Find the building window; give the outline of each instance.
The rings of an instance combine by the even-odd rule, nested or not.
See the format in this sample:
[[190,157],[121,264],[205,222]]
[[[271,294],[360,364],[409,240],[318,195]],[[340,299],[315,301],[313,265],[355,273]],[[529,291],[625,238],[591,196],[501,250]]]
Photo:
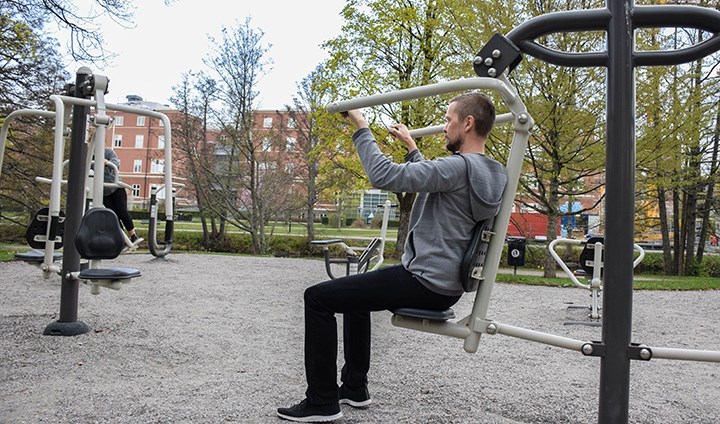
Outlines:
[[273,118],[271,117],[265,117],[263,121],[263,127],[266,128],[272,128],[273,122]]
[[136,135],[135,138],[135,148],[143,148],[144,140],[144,135]]
[[139,197],[140,195],[140,185],[138,184],[133,184],[132,187],[132,191],[131,195],[134,197]]
[[159,125],[160,127],[164,127],[164,123],[162,119],[159,120]]
[[262,139],[262,150],[263,152],[267,152],[271,151],[271,143],[270,138],[266,137]]
[[142,173],[142,160],[135,159],[133,165],[133,173]]
[[164,171],[164,159],[153,159],[151,163],[151,173],[163,173]]
[[286,141],[286,151],[289,152],[294,152],[295,150],[296,139],[293,137],[288,137]]
[[159,136],[158,139],[158,149],[164,149],[165,147],[165,136]]
[[145,124],[145,116],[137,116],[137,126],[144,126]]
[[288,118],[288,123],[287,127],[292,129],[296,128],[296,119],[291,117],[292,118]]
[[285,163],[285,172],[290,174],[294,173],[296,165],[292,162],[287,162],[289,163]]
[[273,170],[277,169],[277,163],[271,162],[260,162],[262,163],[258,163],[258,170],[260,171],[264,171]]
[[114,148],[118,148],[122,147],[122,135],[118,134],[117,133],[114,137],[113,142],[113,146]]
[[118,126],[123,126],[124,124],[124,116],[122,115],[118,116],[115,116],[114,121],[115,125]]

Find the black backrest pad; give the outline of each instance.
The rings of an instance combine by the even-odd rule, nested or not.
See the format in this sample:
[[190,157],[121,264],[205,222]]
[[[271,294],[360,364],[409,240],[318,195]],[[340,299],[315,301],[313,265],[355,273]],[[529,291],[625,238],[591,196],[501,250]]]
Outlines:
[[[594,262],[595,248],[595,243],[597,242],[604,243],[604,237],[590,237],[585,243],[583,250],[580,255],[579,260],[579,264],[581,268],[591,276],[593,275],[594,267],[593,265],[589,265]],[[604,260],[604,250],[601,259]]]
[[494,222],[494,217],[493,217],[477,223],[473,229],[473,234],[469,244],[463,256],[461,264],[461,275],[464,292],[474,292],[479,286],[480,280],[472,276],[473,272],[476,267],[482,267],[484,264],[489,244],[489,238],[483,241],[483,232],[488,231],[492,231],[492,227]]
[[37,211],[34,216],[33,220],[28,227],[26,233],[26,239],[29,245],[35,249],[45,249],[45,242],[35,240],[35,235],[46,236],[48,221],[52,225],[51,230],[49,235],[51,239],[60,238],[60,241],[54,243],[54,249],[59,249],[63,247],[64,225],[64,221],[65,215],[63,211],[59,211],[59,217],[51,220],[49,217],[49,207],[44,207]]
[[87,259],[113,259],[119,256],[124,246],[123,232],[116,214],[112,210],[104,208],[94,208],[87,211],[83,217],[77,234],[75,240],[76,247],[81,257]]

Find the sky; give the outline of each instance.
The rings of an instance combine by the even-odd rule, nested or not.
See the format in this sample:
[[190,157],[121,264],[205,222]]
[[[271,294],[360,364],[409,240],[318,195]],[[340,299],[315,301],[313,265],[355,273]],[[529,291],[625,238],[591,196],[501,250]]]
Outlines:
[[[256,103],[259,109],[281,109],[292,102],[292,97],[297,91],[297,84],[328,56],[319,45],[339,34],[342,22],[339,14],[345,2],[341,0],[315,0],[311,2],[292,0],[227,1],[215,0],[175,0],[169,7],[161,0],[136,0],[134,27],[127,29],[108,19],[100,20],[106,48],[117,55],[109,66],[98,69],[97,65],[75,62],[69,63],[68,70],[73,75],[81,65],[89,66],[94,73],[107,76],[110,80],[106,101],[112,103],[124,103],[128,94],[140,95],[144,100],[171,105],[172,88],[180,83],[182,73],[206,69],[203,60],[211,50],[208,35],[220,39],[222,27],[232,28],[245,23],[247,16],[251,18],[250,27],[264,31],[262,43],[271,47],[265,56],[273,62],[267,68],[257,87],[260,93]],[[58,36],[61,43],[65,43],[65,36],[61,32]]]

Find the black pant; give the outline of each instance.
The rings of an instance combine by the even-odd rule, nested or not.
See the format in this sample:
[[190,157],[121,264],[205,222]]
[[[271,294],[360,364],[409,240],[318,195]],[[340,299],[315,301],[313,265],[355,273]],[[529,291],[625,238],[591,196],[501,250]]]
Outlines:
[[127,197],[126,190],[122,187],[117,189],[110,194],[103,197],[103,203],[105,207],[114,211],[125,229],[125,230],[130,231],[134,229],[134,225],[131,217],[127,209]]
[[320,283],[306,289],[304,296],[305,306],[305,364],[308,387],[306,395],[310,403],[319,405],[338,402],[337,369],[336,365],[338,336],[335,313],[343,313],[344,355],[345,362],[341,374],[341,380],[350,390],[366,386],[370,360],[370,311],[378,311],[403,307],[412,307],[424,309],[446,309],[457,302],[461,296],[446,296],[435,293],[425,287],[402,266],[398,265],[360,274],[345,277]]

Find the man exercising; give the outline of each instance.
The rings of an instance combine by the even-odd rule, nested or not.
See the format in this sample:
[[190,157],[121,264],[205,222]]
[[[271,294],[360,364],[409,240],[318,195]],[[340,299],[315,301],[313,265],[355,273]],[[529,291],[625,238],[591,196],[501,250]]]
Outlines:
[[[443,310],[455,304],[463,293],[460,271],[460,264],[476,223],[496,215],[507,179],[504,166],[485,156],[485,144],[495,119],[495,109],[490,99],[482,93],[468,93],[452,98],[447,109],[444,131],[447,148],[453,155],[435,160],[425,160],[405,125],[396,123],[389,128],[390,134],[404,144],[408,151],[404,164],[394,164],[378,148],[364,116],[357,110],[347,111],[347,117],[357,129],[352,138],[364,169],[373,187],[393,192],[418,193],[412,209],[401,264],[320,283],[305,289],[305,365],[307,382],[306,399],[291,407],[276,410],[279,417],[296,422],[328,422],[342,417],[340,403],[360,408],[371,404],[367,376],[370,364],[370,312],[405,307]],[[337,334],[336,313],[343,313],[344,361],[340,379],[343,385],[337,386]]]

